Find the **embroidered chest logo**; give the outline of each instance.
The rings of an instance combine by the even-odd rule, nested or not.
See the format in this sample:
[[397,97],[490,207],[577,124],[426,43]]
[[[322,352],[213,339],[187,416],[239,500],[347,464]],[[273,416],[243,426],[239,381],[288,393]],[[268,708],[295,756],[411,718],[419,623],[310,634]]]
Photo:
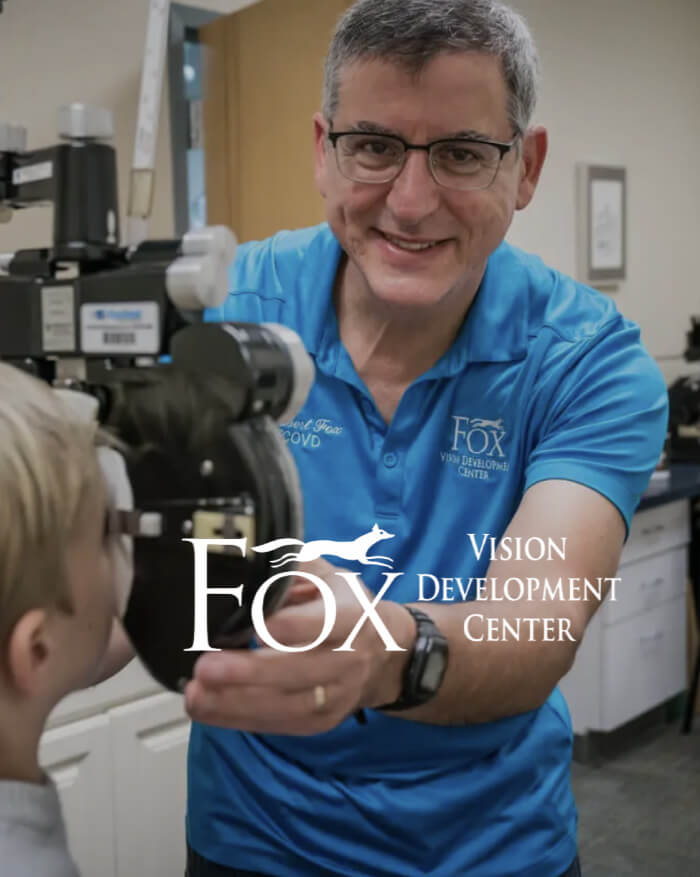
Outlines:
[[457,415],[452,415],[450,426],[450,443],[448,448],[440,452],[441,462],[446,465],[454,467],[461,477],[488,480],[495,477],[495,473],[508,471],[509,465],[506,454],[507,434],[502,417],[495,419]]
[[344,427],[328,418],[318,417],[303,417],[279,426],[288,445],[314,449],[320,448],[324,442],[341,436],[344,432]]

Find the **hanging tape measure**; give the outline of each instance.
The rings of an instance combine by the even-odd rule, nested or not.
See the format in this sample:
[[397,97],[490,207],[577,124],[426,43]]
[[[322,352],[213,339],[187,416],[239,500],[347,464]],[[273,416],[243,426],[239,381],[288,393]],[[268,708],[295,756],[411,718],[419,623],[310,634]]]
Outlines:
[[165,72],[166,54],[168,41],[170,0],[150,0],[137,123],[130,183],[127,223],[127,243],[133,247],[147,238],[148,222],[151,212],[154,192],[156,151],[161,99]]

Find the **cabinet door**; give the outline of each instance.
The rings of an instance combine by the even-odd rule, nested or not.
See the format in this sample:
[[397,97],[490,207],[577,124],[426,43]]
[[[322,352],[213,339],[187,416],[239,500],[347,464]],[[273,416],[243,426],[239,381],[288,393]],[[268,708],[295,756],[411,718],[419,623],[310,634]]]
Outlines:
[[184,871],[186,846],[184,822],[186,794],[186,752],[189,733],[189,720],[184,711],[182,697],[168,692],[110,710],[114,773],[114,815],[117,877],[133,877],[140,874],[149,877],[181,877]]
[[115,877],[115,852],[113,826],[112,770],[110,748],[109,720],[104,714],[47,731],[43,736],[40,745],[40,761],[43,768],[51,777],[57,786],[62,805],[70,849],[81,873],[93,877]]
[[600,682],[602,671],[601,662],[602,658],[601,647],[602,626],[600,611],[590,621],[577,651],[573,666],[560,681],[558,687],[567,702],[571,717],[574,734],[582,735],[600,727]]
[[620,561],[621,567],[647,556],[665,551],[671,548],[687,544],[690,540],[690,520],[688,500],[683,499],[639,512],[633,517],[630,527],[629,537],[623,549]]
[[600,611],[604,627],[611,627],[635,615],[641,614],[667,601],[683,598],[685,593],[688,561],[687,549],[684,545],[664,552],[647,557],[620,567],[617,574],[621,581],[617,583],[614,602],[608,597]]
[[686,604],[683,597],[666,603],[614,626],[603,629],[601,645],[601,664],[603,671],[601,683],[601,730],[610,731],[683,691],[686,684]]

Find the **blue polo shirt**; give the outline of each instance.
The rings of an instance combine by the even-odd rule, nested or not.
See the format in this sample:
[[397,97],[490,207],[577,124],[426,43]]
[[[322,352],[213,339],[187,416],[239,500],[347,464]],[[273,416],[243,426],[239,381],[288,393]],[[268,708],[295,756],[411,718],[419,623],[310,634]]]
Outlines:
[[[546,479],[568,479],[595,489],[615,504],[628,525],[659,455],[666,430],[667,391],[656,365],[641,346],[638,328],[620,315],[610,299],[546,267],[540,260],[503,243],[492,255],[474,303],[450,350],[406,390],[390,425],[386,425],[341,342],[331,294],[342,250],[327,225],[240,246],[230,277],[230,296],[210,319],[282,323],[298,331],[314,361],[318,375],[303,410],[282,429],[299,470],[305,505],[305,539],[353,540],[376,525],[390,534],[369,552],[393,558],[393,570],[403,572],[385,596],[401,602],[418,601],[420,577],[484,577],[489,562],[485,552],[479,559],[466,533],[501,536],[530,485]],[[556,688],[541,709],[488,723],[449,728],[413,722],[370,710],[366,727],[351,718],[330,732],[312,737],[250,734],[193,724],[189,752],[188,841],[198,853],[220,864],[279,877],[424,877],[559,877],[575,857],[577,817],[569,780],[572,733],[566,702]],[[345,562],[375,591],[383,584],[383,568]]]

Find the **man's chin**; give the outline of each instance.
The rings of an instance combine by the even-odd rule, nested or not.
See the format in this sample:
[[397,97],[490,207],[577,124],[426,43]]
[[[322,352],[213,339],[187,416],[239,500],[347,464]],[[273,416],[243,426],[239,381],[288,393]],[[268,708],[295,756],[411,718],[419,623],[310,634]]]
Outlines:
[[387,306],[409,309],[427,310],[440,304],[448,295],[450,288],[446,285],[437,285],[433,279],[421,280],[415,277],[401,282],[387,282],[378,278],[376,283],[370,282],[370,288],[373,296]]

